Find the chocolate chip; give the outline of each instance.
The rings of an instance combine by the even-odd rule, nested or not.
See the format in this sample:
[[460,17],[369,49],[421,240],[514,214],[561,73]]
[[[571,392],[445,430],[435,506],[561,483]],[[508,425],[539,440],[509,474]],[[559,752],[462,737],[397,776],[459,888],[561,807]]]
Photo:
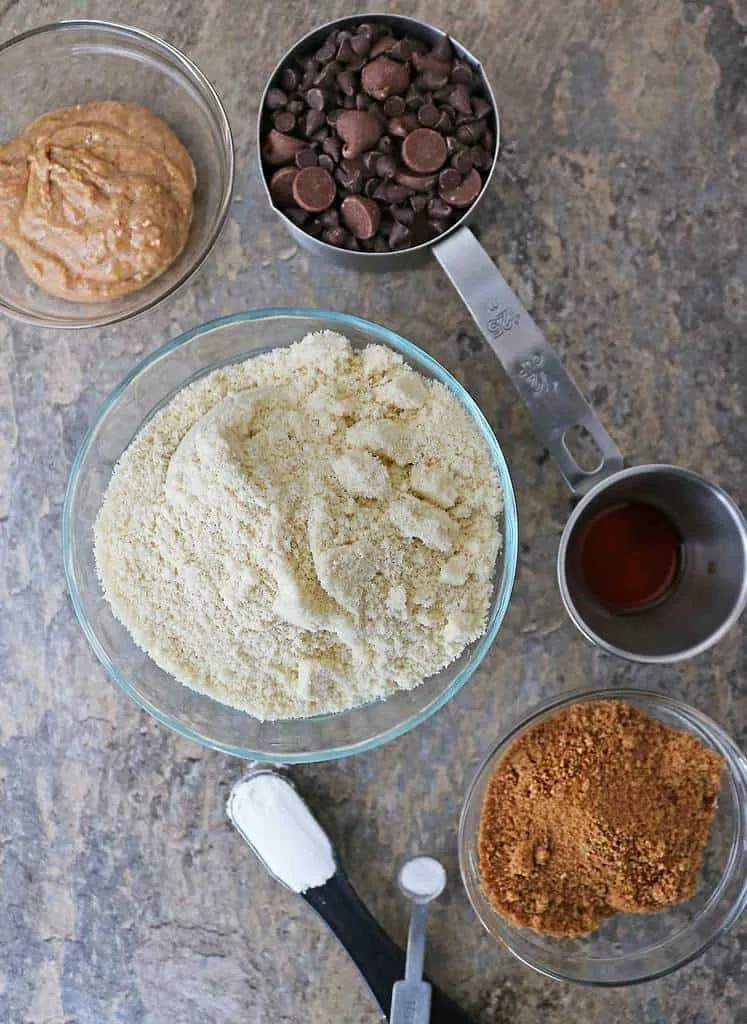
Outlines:
[[322,226],[316,218],[313,218],[304,225],[304,230],[313,237],[319,237],[323,231]]
[[409,206],[393,206],[391,209],[391,213],[395,220],[409,227],[412,226],[415,216],[414,210]]
[[473,168],[456,188],[448,191],[444,190],[441,197],[451,206],[462,208],[469,206],[477,197],[482,189],[482,180],[478,172]]
[[331,126],[335,125],[340,114],[343,112],[341,108],[336,108],[326,113],[326,123]]
[[403,138],[418,127],[419,123],[415,114],[410,113],[400,116],[391,118],[387,124],[387,130],[389,134],[399,138]]
[[320,144],[329,136],[329,130],[326,125],[316,132],[310,137],[313,142]]
[[485,131],[487,126],[484,119],[479,119],[462,124],[457,129],[457,137],[464,143],[471,145],[479,141]]
[[381,137],[382,129],[379,119],[373,114],[367,111],[352,110],[341,113],[337,120],[335,127],[337,133],[345,143],[343,153],[344,157],[354,157],[375,146]]
[[322,233],[322,240],[331,245],[338,246],[338,247],[343,245],[347,238],[347,233],[344,228],[338,226],[333,228],[325,229]]
[[337,86],[345,96],[354,96],[356,91],[356,82],[354,72],[348,69],[339,74],[337,78]]
[[297,152],[295,156],[295,165],[300,169],[307,167],[317,166],[317,156],[313,149],[309,148],[305,148]]
[[442,61],[449,62],[453,61],[454,57],[452,46],[448,36],[442,36],[433,47],[431,51],[432,56]]
[[373,241],[372,251],[375,252],[380,253],[389,252],[390,246],[383,237],[376,236]]
[[445,219],[451,215],[452,211],[451,207],[440,197],[432,198],[428,203],[427,208],[428,217],[432,220]]
[[465,149],[454,154],[451,158],[450,164],[462,176],[466,175],[472,169],[473,163],[473,159],[471,151]]
[[488,128],[484,134],[482,141],[482,144],[485,149],[492,157],[495,147],[495,139],[492,131]]
[[393,249],[409,245],[412,237],[412,232],[407,226],[399,222],[395,222],[389,234],[389,243]]
[[340,166],[335,173],[335,177],[342,187],[344,189],[351,193],[356,193],[362,190],[363,178],[363,174],[360,168],[353,168]]
[[493,155],[481,146],[476,146],[468,150],[475,168],[485,170],[489,170],[493,163]]
[[375,43],[373,45],[370,51],[370,56],[374,58],[392,48],[391,47],[395,45],[395,39],[390,35],[384,35]]
[[296,118],[292,112],[285,110],[275,113],[273,120],[275,127],[278,131],[286,134],[292,132],[296,124]]
[[450,192],[459,187],[463,178],[459,171],[454,168],[448,168],[441,172],[438,179],[439,190],[442,193]]
[[375,168],[375,172],[380,178],[389,179],[393,179],[397,172],[397,161],[390,155],[382,155],[377,158]]
[[441,60],[438,56],[433,53],[427,53],[425,54],[414,54],[412,60],[413,64],[420,74],[424,74],[427,70],[440,78],[444,78],[447,82],[451,70],[451,62]]
[[365,182],[363,190],[365,195],[372,199],[382,184],[382,180],[376,177],[371,177]]
[[359,196],[349,196],[342,202],[340,210],[342,218],[346,226],[354,236],[360,239],[367,239],[374,236],[379,227],[381,216],[381,212],[376,202],[372,199]]
[[334,172],[336,164],[332,157],[324,153],[318,157],[318,165],[331,173]]
[[305,168],[299,171],[294,180],[292,188],[294,198],[297,205],[308,212],[317,213],[327,209],[334,201],[336,189],[334,180],[329,172],[323,168],[318,166]]
[[322,110],[312,109],[308,109],[304,122],[303,133],[308,137],[312,136],[322,128],[326,122],[325,114]]
[[388,203],[398,205],[406,201],[412,193],[411,189],[400,184],[388,183],[383,183],[374,194],[374,197]]
[[423,192],[427,192],[434,188],[436,184],[437,178],[435,174],[423,175],[408,172],[403,170],[398,172],[395,180],[398,184],[415,191]]
[[340,216],[338,210],[332,208],[325,211],[320,215],[319,220],[323,227],[327,228],[338,227],[340,224]]
[[346,63],[355,59],[356,55],[352,47],[350,37],[345,37],[341,42],[337,51],[336,59],[341,62]]
[[432,103],[425,103],[417,110],[417,117],[420,124],[425,127],[432,128],[438,122],[440,115],[438,108]]
[[469,92],[465,85],[456,85],[452,90],[449,97],[449,104],[457,111],[467,115],[472,116],[472,107]]
[[380,140],[377,147],[379,151],[385,154],[388,154],[392,152],[394,148],[393,140],[388,135],[383,135]]
[[343,69],[341,65],[334,61],[323,66],[313,80],[313,85],[325,89],[331,89],[334,85],[338,76]]
[[384,100],[391,95],[406,92],[410,82],[410,73],[407,65],[399,63],[384,56],[380,56],[366,64],[361,73],[361,83],[364,90],[370,95],[379,100]]
[[447,148],[443,137],[435,130],[428,128],[419,128],[409,134],[402,143],[402,158],[409,168],[419,174],[427,174],[437,171],[443,164],[447,157]]
[[287,67],[281,72],[279,83],[282,89],[287,93],[293,92],[297,87],[300,80],[300,77],[297,71],[291,67]]
[[448,136],[446,139],[447,150],[449,155],[453,155],[454,153],[462,151],[468,147],[454,136]]
[[393,58],[403,61],[408,61],[416,50],[416,45],[412,39],[406,37],[397,41],[388,51],[388,55]]
[[315,87],[307,91],[305,98],[308,106],[315,110],[320,111],[324,110],[326,103],[326,98],[322,89],[318,87]]
[[296,115],[302,113],[306,108],[304,101],[299,98],[294,98],[288,102],[286,109]]
[[336,163],[340,160],[342,153],[342,145],[340,139],[335,137],[328,137],[322,144],[322,151],[326,154]]
[[453,132],[455,127],[454,122],[447,110],[442,107],[439,114],[439,118],[434,127],[438,131],[445,135]]
[[360,56],[367,56],[370,52],[372,45],[371,37],[367,34],[361,33],[359,28],[358,34],[352,37],[350,43],[352,49],[354,53]]
[[448,70],[427,69],[421,73],[417,81],[417,85],[425,91],[437,89],[444,86],[448,81]]
[[295,200],[293,196],[292,187],[293,182],[298,172],[298,168],[291,166],[285,166],[275,171],[270,180],[270,191],[275,204],[279,207],[288,207],[294,205]]
[[284,211],[287,217],[292,220],[293,223],[300,227],[304,225],[308,220],[310,215],[306,211],[294,206]]
[[426,101],[424,95],[417,90],[413,85],[405,97],[405,101],[407,109],[416,112]]
[[415,214],[424,211],[428,202],[427,196],[422,194],[417,194],[410,197],[409,202]]
[[404,114],[406,107],[405,101],[400,95],[394,95],[387,98],[384,103],[383,109],[386,116],[390,118],[400,116]]
[[473,72],[468,62],[456,60],[452,67],[450,76],[452,82],[459,84],[470,85],[473,80]]
[[490,103],[482,97],[473,97],[471,101],[472,111],[475,117],[479,119],[485,118],[490,114],[492,109]]
[[291,163],[299,149],[306,148],[306,143],[289,135],[280,132],[274,127],[268,134],[263,151],[263,156],[267,163],[276,166]]
[[284,91],[278,88],[270,88],[267,93],[265,100],[267,108],[271,110],[278,110],[284,108],[288,101],[288,96]]

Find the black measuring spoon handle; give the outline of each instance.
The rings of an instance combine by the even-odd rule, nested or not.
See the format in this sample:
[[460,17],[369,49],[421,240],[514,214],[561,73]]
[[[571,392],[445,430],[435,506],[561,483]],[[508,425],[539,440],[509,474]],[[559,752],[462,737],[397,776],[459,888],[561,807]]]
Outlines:
[[[344,873],[339,869],[324,885],[308,890],[303,897],[325,922],[338,939],[360,972],[385,1016],[390,1017],[393,983],[404,978],[405,954],[384,931],[363,903]],[[431,1024],[475,1024],[474,1020],[436,986],[432,983]]]

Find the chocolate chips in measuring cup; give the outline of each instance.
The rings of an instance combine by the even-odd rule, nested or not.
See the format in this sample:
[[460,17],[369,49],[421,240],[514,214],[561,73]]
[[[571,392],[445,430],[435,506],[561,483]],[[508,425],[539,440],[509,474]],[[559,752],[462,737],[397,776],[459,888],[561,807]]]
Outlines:
[[290,60],[267,91],[262,119],[262,158],[273,201],[298,227],[332,245],[353,250],[384,252],[407,248],[435,238],[457,221],[479,195],[492,163],[496,144],[494,111],[481,90],[481,79],[469,63],[457,57],[448,39],[443,38],[433,45],[394,33],[385,25],[365,21],[356,27],[332,31],[315,51]]

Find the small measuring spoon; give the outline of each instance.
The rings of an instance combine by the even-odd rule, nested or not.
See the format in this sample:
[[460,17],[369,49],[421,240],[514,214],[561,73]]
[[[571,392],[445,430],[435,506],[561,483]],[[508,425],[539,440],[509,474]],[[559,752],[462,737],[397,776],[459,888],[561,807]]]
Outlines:
[[403,865],[398,877],[398,883],[401,890],[412,902],[406,957],[405,978],[394,983],[390,1024],[430,1024],[431,986],[423,977],[427,915],[428,904],[442,893],[446,883],[446,874],[442,865],[432,857],[421,856],[410,860]]

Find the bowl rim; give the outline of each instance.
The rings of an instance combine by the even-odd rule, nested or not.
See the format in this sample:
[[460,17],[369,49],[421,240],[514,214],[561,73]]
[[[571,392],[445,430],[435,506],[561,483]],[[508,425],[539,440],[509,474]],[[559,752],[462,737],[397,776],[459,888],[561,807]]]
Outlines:
[[[509,605],[515,580],[518,555],[518,517],[512,480],[505,457],[492,429],[476,402],[455,377],[430,354],[386,327],[350,314],[317,309],[290,307],[269,307],[244,311],[213,319],[186,331],[154,350],[136,364],[100,405],[80,444],[69,473],[63,507],[61,537],[65,578],[75,614],[91,647],[111,679],[157,721],[183,737],[224,753],[250,760],[286,764],[319,763],[366,752],[404,735],[436,713],[466,684],[483,661],[497,635]],[[343,333],[347,326],[368,333],[372,343],[382,343],[421,364],[452,392],[466,409],[488,445],[492,461],[501,484],[503,503],[501,518],[503,569],[491,600],[491,610],[486,632],[476,641],[469,660],[439,695],[424,708],[372,737],[319,751],[296,751],[280,755],[274,751],[257,751],[213,739],[158,708],[134,688],[126,677],[119,672],[93,631],[77,584],[72,525],[72,510],[81,468],[97,430],[113,405],[142,372],[199,336],[225,327],[275,317],[307,318],[338,327]]]
[[212,252],[226,222],[235,185],[235,151],[233,135],[225,108],[214,86],[197,65],[179,49],[162,38],[143,29],[116,22],[97,19],[62,19],[25,30],[0,44],[0,60],[5,51],[34,37],[52,33],[63,33],[82,29],[106,31],[125,40],[136,38],[156,49],[161,59],[171,62],[183,76],[191,80],[215,116],[226,165],[226,183],[212,228],[202,248],[193,261],[167,290],[131,311],[79,319],[73,322],[51,316],[40,316],[20,309],[0,297],[0,312],[20,323],[42,328],[60,330],[83,330],[108,326],[136,319],[176,294],[198,273]]
[[[634,687],[579,688],[547,699],[535,705],[507,728],[481,761],[469,783],[460,814],[458,833],[458,856],[461,881],[473,911],[486,931],[524,965],[553,980],[597,988],[621,988],[656,980],[669,975],[697,959],[733,926],[747,907],[747,760],[736,743],[723,728],[702,711],[682,700],[647,688]],[[621,979],[587,978],[552,967],[516,948],[511,940],[512,933],[526,931],[509,924],[500,932],[495,929],[475,899],[475,892],[480,893],[488,910],[490,902],[482,895],[478,872],[468,863],[467,850],[473,840],[467,837],[467,820],[477,796],[478,788],[500,753],[508,750],[516,738],[538,722],[564,707],[596,700],[612,700],[642,704],[646,707],[662,706],[680,717],[683,730],[706,737],[724,758],[729,778],[739,797],[734,838],[719,882],[705,907],[709,907],[735,871],[741,870],[743,877],[740,890],[725,919],[690,951],[675,958],[670,965]],[[619,963],[632,957],[609,957],[599,962]],[[491,911],[499,919],[497,911]]]

